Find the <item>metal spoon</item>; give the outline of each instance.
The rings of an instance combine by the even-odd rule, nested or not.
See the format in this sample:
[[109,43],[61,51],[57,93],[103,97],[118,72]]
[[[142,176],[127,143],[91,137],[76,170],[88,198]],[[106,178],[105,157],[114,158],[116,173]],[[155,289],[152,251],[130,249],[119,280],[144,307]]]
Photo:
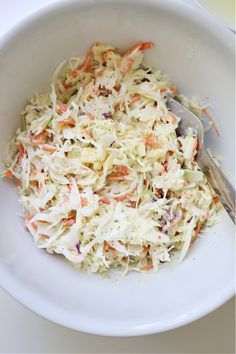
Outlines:
[[181,118],[176,134],[185,136],[190,128],[192,128],[198,139],[198,150],[196,160],[200,168],[206,176],[209,183],[216,193],[225,209],[234,223],[234,225],[236,221],[235,206],[235,190],[231,184],[222,173],[209,154],[206,149],[204,145],[204,132],[202,124],[198,117],[186,108],[181,104],[172,98],[168,96],[167,99],[167,105],[172,112]]

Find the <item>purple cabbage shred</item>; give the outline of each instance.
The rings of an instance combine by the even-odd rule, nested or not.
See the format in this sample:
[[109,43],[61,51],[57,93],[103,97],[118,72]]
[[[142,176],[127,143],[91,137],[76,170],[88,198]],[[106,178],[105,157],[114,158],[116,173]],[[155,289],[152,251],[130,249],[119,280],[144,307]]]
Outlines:
[[78,252],[78,254],[81,254],[80,248],[81,242],[80,241],[76,244],[76,248]]
[[109,113],[103,113],[102,115],[106,118],[111,118],[111,114]]

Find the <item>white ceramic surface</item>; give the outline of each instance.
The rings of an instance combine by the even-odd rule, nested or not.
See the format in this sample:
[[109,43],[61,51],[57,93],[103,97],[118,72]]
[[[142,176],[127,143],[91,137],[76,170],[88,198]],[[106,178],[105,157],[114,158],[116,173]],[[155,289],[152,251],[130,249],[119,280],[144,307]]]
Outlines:
[[[48,89],[50,76],[56,64],[70,56],[84,53],[87,47],[95,40],[115,43],[119,46],[126,47],[140,40],[150,40],[155,42],[155,49],[147,54],[146,61],[155,66],[159,67],[171,77],[181,91],[188,96],[197,95],[202,98],[207,94],[222,132],[222,139],[217,139],[212,131],[206,138],[207,144],[224,158],[223,167],[232,178],[233,172],[234,113],[233,80],[234,68],[233,35],[191,8],[171,1],[134,1],[62,1],[58,4],[53,4],[37,12],[6,34],[0,43],[0,148],[1,154],[9,136],[14,132],[19,123],[19,112],[25,104],[26,97],[38,90]],[[159,332],[180,326],[206,314],[223,303],[234,294],[234,243],[233,226],[225,213],[221,214],[221,221],[200,239],[196,241],[191,252],[182,264],[164,268],[157,274],[140,275],[131,274],[124,278],[104,279],[98,276],[78,272],[60,258],[50,256],[35,248],[28,234],[24,231],[22,221],[17,215],[20,210],[15,189],[12,184],[6,181],[0,181],[0,220],[1,224],[0,249],[0,279],[2,286],[18,300],[36,312],[56,322],[75,329],[92,333],[110,335],[136,335]]]

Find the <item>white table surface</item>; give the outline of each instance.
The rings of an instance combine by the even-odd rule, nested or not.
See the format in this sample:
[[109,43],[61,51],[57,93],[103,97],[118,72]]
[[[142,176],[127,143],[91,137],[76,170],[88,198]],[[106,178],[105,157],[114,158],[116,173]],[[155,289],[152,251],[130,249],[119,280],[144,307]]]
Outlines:
[[[171,331],[150,336],[123,338],[102,337],[84,334],[64,328],[48,321],[31,312],[13,299],[1,289],[0,292],[0,353],[7,353],[122,353],[168,353],[172,354],[177,353],[235,353],[235,346],[234,348],[235,339],[234,333],[235,327],[235,304],[233,299],[228,302],[220,308],[209,315],[184,327]],[[7,0],[1,1],[0,24],[0,35],[21,18],[38,8],[53,0]],[[192,0],[184,0],[191,3]]]

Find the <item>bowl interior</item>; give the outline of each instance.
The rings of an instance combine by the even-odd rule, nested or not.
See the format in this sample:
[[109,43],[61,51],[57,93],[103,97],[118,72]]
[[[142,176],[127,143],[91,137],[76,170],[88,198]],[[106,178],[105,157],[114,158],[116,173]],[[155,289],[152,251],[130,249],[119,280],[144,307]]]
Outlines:
[[[14,133],[20,122],[19,113],[26,103],[26,98],[38,91],[48,90],[52,73],[57,64],[68,57],[82,55],[93,41],[110,42],[124,49],[139,41],[152,41],[156,44],[153,50],[146,53],[146,62],[166,73],[177,86],[178,90],[189,97],[196,96],[203,102],[209,102],[222,133],[220,140],[212,130],[205,137],[206,145],[223,158],[223,168],[232,180],[234,169],[233,163],[234,121],[234,72],[233,35],[190,8],[174,2],[158,1],[116,1],[108,2],[66,1],[60,4],[53,4],[33,15],[5,36],[0,43],[0,123],[0,158],[3,159],[6,142]],[[72,328],[93,333],[109,335],[132,335],[156,332],[176,327],[202,316],[226,301],[233,294],[233,281],[234,247],[233,226],[230,220],[223,211],[220,216],[221,221],[199,238],[182,264],[168,266],[161,269],[159,273],[143,275],[133,273],[123,278],[120,274],[114,274],[106,280],[100,276],[79,272],[59,257],[49,255],[35,247],[29,235],[24,229],[22,220],[18,215],[21,211],[16,190],[11,182],[4,180],[0,182],[0,258],[1,262],[0,271],[2,286],[20,301],[38,313],[54,321]]]

